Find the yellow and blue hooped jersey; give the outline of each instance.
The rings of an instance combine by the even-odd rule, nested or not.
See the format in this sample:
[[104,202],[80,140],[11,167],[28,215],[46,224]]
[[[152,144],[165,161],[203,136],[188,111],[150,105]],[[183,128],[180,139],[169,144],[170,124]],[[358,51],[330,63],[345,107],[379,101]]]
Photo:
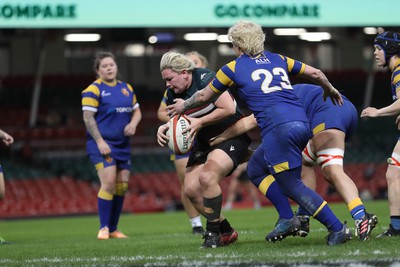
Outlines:
[[289,75],[300,75],[304,72],[306,65],[303,63],[284,56],[266,51],[255,56],[251,56],[244,54],[225,65],[217,72],[216,77],[210,85],[211,89],[219,93],[223,92],[229,88],[235,88],[240,96],[246,103],[249,109],[253,112],[263,136],[277,125],[288,122],[295,121],[301,121],[308,122],[305,112],[298,98],[295,94],[289,79]]
[[391,85],[392,95],[393,101],[396,101],[398,99],[397,96],[397,91],[399,91],[400,89],[400,59],[397,59],[394,65],[394,66],[391,77]]
[[[95,119],[99,130],[104,140],[110,145],[122,148],[122,149],[129,150],[129,136],[124,136],[124,127],[131,121],[132,115],[134,110],[139,107],[136,96],[132,87],[127,83],[119,81],[113,84],[107,83],[99,79],[98,79],[82,91],[82,110],[87,110],[95,112]],[[93,151],[98,151],[97,146],[91,145],[93,140],[89,133],[87,133],[88,143],[88,152]]]

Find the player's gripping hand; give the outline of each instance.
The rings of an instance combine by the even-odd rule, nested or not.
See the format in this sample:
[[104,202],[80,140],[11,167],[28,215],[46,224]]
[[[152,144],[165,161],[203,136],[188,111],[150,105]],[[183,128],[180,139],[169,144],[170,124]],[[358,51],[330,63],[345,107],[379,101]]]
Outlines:
[[331,100],[333,104],[338,105],[343,105],[343,100],[341,95],[339,91],[331,85],[329,89],[324,89],[324,92],[323,97],[325,102],[328,97],[331,99]]
[[169,122],[167,122],[159,127],[157,133],[157,141],[160,146],[163,147],[167,144],[169,138],[168,137],[166,134],[169,128]]
[[174,117],[172,116],[183,114],[185,110],[184,108],[184,104],[185,100],[179,98],[177,98],[173,100],[175,103],[171,105],[167,106],[167,113],[169,117]]

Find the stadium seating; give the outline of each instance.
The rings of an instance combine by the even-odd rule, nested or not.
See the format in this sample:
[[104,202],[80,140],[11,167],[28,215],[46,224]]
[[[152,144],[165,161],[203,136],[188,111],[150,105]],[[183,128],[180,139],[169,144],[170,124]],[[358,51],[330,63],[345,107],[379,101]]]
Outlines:
[[[0,218],[13,218],[47,216],[57,216],[79,214],[97,214],[97,193],[100,186],[92,181],[80,180],[67,175],[59,177],[40,177],[28,179],[10,179],[6,180],[7,195],[6,199],[0,202]],[[175,172],[150,172],[133,174],[131,177],[123,211],[136,213],[162,211],[181,208],[180,193],[180,185]],[[372,164],[359,163],[346,165],[345,170],[354,181],[359,188],[360,193],[368,191],[372,198],[384,197],[386,187],[385,172],[387,167],[386,163]],[[317,182],[317,190],[328,202],[343,201],[336,192],[331,190],[321,176],[321,172],[317,168],[317,174],[319,178]],[[243,189],[240,203],[235,203],[234,208],[252,208],[252,199]],[[221,183],[223,195],[227,193],[230,177],[226,177]],[[263,206],[272,204],[263,197],[260,192],[259,197]]]

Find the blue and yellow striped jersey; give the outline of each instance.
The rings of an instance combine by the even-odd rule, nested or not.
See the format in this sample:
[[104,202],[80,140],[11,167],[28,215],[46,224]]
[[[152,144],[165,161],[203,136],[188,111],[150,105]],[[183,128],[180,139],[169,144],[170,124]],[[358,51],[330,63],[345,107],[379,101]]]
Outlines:
[[216,92],[220,93],[230,88],[235,88],[239,96],[244,100],[248,107],[254,114],[257,120],[258,125],[263,135],[279,124],[292,121],[304,121],[308,122],[305,112],[298,98],[295,94],[289,79],[289,75],[300,75],[304,72],[306,65],[303,63],[275,53],[265,51],[254,57],[244,54],[224,66],[217,72],[216,77],[209,86]]
[[391,77],[391,85],[393,101],[395,101],[398,99],[397,96],[397,91],[399,91],[400,89],[400,59],[397,59],[395,62],[393,70]]
[[[119,81],[113,84],[107,83],[99,79],[98,79],[82,91],[82,110],[87,110],[95,112],[95,117],[98,128],[103,138],[106,142],[114,145],[129,144],[129,137],[125,136],[123,132],[126,125],[131,121],[132,115],[134,110],[139,107],[136,96],[133,89],[129,84]],[[88,138],[90,141],[91,137],[88,133]]]

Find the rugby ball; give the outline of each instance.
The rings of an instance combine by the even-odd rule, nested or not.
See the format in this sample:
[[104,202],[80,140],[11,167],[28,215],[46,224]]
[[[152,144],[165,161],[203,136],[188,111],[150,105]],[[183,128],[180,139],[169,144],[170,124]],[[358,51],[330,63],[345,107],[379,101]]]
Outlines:
[[169,138],[168,143],[169,148],[176,154],[180,155],[187,154],[192,147],[193,143],[189,136],[189,132],[184,132],[189,128],[190,123],[184,115],[178,116],[179,115],[172,117],[169,121],[169,129],[166,134]]

